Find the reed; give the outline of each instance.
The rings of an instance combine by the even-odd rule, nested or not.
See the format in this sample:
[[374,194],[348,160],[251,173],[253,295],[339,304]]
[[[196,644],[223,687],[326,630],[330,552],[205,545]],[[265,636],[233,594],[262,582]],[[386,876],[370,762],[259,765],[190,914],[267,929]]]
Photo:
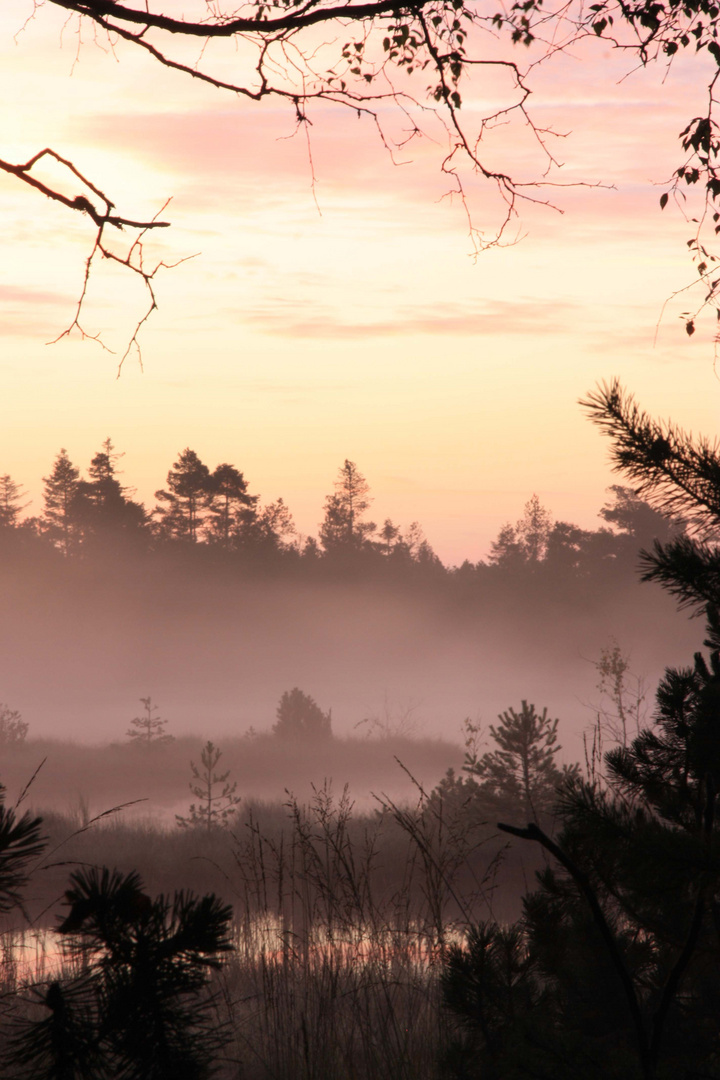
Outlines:
[[4,937],[3,992],[18,1004],[30,985],[47,985],[63,962],[58,938],[37,928],[55,926],[67,873],[73,865],[108,865],[124,871],[138,870],[150,895],[188,887],[197,893],[215,892],[234,906],[234,950],[215,977],[210,991],[219,1026],[228,1024],[233,1036],[219,1065],[222,1080],[339,1080],[423,1080],[437,1077],[454,1041],[453,1026],[440,1007],[438,977],[448,945],[460,939],[471,922],[504,909],[513,917],[516,900],[499,882],[498,867],[507,854],[489,826],[469,823],[460,806],[451,807],[419,788],[413,806],[380,799],[373,810],[356,811],[346,787],[338,796],[327,783],[314,789],[307,804],[289,796],[284,803],[248,803],[229,829],[175,829],[150,818],[127,820],[113,814],[89,827],[74,814],[45,814],[51,852],[34,871],[27,906],[36,929],[35,955],[18,925]]

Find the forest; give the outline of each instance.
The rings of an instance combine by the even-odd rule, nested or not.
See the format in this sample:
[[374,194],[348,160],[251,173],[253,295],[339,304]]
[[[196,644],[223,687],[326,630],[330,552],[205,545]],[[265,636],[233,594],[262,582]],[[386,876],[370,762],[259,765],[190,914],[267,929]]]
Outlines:
[[333,710],[335,734],[350,734],[366,720],[398,725],[410,713],[434,736],[457,739],[463,719],[482,709],[490,719],[508,705],[507,682],[521,653],[525,680],[520,692],[566,718],[577,744],[594,684],[593,662],[614,638],[632,657],[634,669],[652,679],[661,676],[660,656],[680,660],[695,639],[695,628],[674,616],[672,600],[637,581],[638,550],[681,532],[683,527],[622,484],[612,486],[595,531],[554,519],[535,495],[518,507],[518,521],[505,525],[485,557],[447,567],[436,557],[418,524],[372,523],[372,487],[355,464],[345,460],[333,481],[316,537],[296,534],[289,505],[280,499],[265,506],[239,468],[224,463],[210,470],[188,449],[172,465],[151,509],[135,501],[119,455],[108,439],[82,474],[62,450],[48,467],[38,512],[8,474],[0,476],[0,585],[6,617],[0,626],[3,671],[2,701],[23,714],[35,738],[64,734],[84,740],[113,739],[124,731],[130,710],[149,693],[171,719],[175,735],[209,728],[214,735],[234,738],[250,728],[267,731],[281,693],[297,685]]
[[291,510],[282,497],[263,506],[241,470],[226,462],[211,470],[189,447],[182,451],[167,473],[166,487],[155,492],[156,505],[150,510],[133,498],[133,489],[122,483],[119,464],[123,456],[108,437],[89,463],[84,477],[62,448],[43,480],[43,507],[40,515],[27,514],[30,500],[8,472],[0,477],[0,541],[5,555],[41,559],[46,551],[70,560],[138,559],[164,555],[199,570],[215,567],[229,575],[247,568],[279,573],[295,571],[299,576],[382,574],[402,580],[411,574],[420,582],[460,576],[464,587],[490,567],[515,574],[525,568],[542,577],[596,577],[602,569],[633,571],[638,548],[684,527],[638,497],[631,487],[612,485],[607,504],[598,510],[603,526],[587,531],[569,522],[555,521],[535,494],[527,502],[518,523],[504,525],[485,560],[465,561],[459,568],[443,566],[416,521],[403,528],[388,518],[381,525],[369,520],[371,487],[354,462],[345,459],[326,498],[317,536],[303,536],[296,530]]
[[[575,759],[563,745],[568,728],[542,703],[526,697],[507,703],[490,725],[466,718],[463,749],[436,744],[387,728],[368,739],[337,737],[332,710],[296,685],[278,695],[273,726],[223,745],[213,739],[176,737],[150,694],[115,743],[91,746],[29,738],[29,724],[7,703],[0,710],[5,783],[0,810],[3,1013],[0,1029],[5,1075],[14,1078],[307,1078],[342,1077],[473,1078],[587,1077],[647,1080],[720,1076],[717,1024],[720,894],[716,808],[720,779],[720,612],[717,599],[720,458],[717,448],[647,416],[615,383],[590,395],[584,406],[610,440],[615,463],[633,483],[638,502],[619,487],[611,512],[629,504],[638,517],[665,510],[674,522],[639,555],[642,576],[705,620],[705,640],[683,666],[666,666],[649,715],[631,689],[628,660],[618,645],[604,651],[595,666],[609,706],[598,709]],[[410,779],[415,799],[398,800],[377,784],[372,804],[356,805],[349,787],[315,777],[308,797],[264,800],[247,795],[245,777],[272,759],[285,771],[292,758],[321,765],[328,750],[360,760],[371,776],[389,755]],[[103,781],[113,771],[128,784],[125,802],[94,808],[81,790],[74,807],[41,805],[42,773],[58,764]],[[513,558],[520,575],[549,561],[547,544],[532,548],[532,499],[522,520],[502,532],[485,571],[499,574]],[[54,566],[84,562],[83,545],[17,522],[7,525]],[[143,785],[175,785],[181,762],[183,795],[164,819],[136,813]],[[437,771],[429,782],[418,774],[431,762]]]

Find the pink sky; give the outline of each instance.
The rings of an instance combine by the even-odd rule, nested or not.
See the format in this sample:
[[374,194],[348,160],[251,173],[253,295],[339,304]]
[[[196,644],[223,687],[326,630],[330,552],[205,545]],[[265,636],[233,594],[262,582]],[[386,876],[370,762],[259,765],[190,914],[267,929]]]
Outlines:
[[[599,380],[618,375],[649,411],[710,435],[716,431],[718,390],[709,325],[688,340],[679,317],[685,299],[670,303],[654,340],[664,300],[694,276],[684,249],[689,227],[671,207],[660,213],[658,183],[681,162],[676,134],[699,111],[704,84],[692,64],[640,72],[619,83],[628,61],[612,57],[601,43],[590,43],[534,73],[533,105],[538,122],[571,134],[558,145],[559,181],[602,181],[613,189],[565,189],[552,192],[563,212],[528,206],[519,225],[522,242],[472,258],[462,209],[443,197],[441,128],[429,121],[430,138],[413,142],[395,167],[366,123],[328,106],[311,111],[316,207],[304,135],[291,139],[293,114],[278,105],[256,106],[161,70],[121,45],[113,56],[93,44],[89,31],[78,54],[74,28],[46,6],[18,33],[33,8],[23,0],[8,0],[0,24],[0,99],[3,103],[3,157],[19,162],[49,143],[93,177],[129,215],[152,215],[170,195],[173,227],[156,240],[155,251],[170,260],[201,254],[158,280],[159,308],[143,337],[144,373],[132,356],[117,380],[117,357],[77,338],[46,346],[72,319],[90,227],[3,175],[0,180],[4,235],[0,265],[0,469],[27,487],[39,512],[41,483],[61,445],[82,468],[109,434],[124,457],[125,480],[149,503],[179,451],[190,445],[210,467],[227,460],[240,467],[263,502],[284,496],[302,532],[315,533],[339,464],[354,459],[372,487],[374,520],[419,521],[441,557],[452,562],[481,558],[504,521],[517,519],[533,491],[556,517],[595,527],[606,487],[619,479],[607,469],[607,448],[576,402]],[[94,281],[85,322],[119,349],[144,301],[133,283],[105,266]],[[493,135],[489,158],[530,176],[540,163],[524,131],[514,126]],[[469,179],[475,224],[492,230],[498,211],[495,195]],[[475,82],[465,97],[469,120],[503,87]]]

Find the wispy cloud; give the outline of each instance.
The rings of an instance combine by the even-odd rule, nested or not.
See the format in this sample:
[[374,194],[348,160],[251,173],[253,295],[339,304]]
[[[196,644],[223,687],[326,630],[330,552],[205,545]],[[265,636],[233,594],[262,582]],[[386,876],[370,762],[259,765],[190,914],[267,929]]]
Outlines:
[[302,315],[299,306],[291,311],[274,306],[239,315],[242,322],[265,333],[290,338],[336,339],[340,340],[416,335],[464,336],[513,335],[532,335],[563,332],[566,327],[566,318],[575,308],[573,304],[548,305],[530,299],[526,301],[496,301],[478,305],[440,305],[433,311],[421,306],[400,308],[396,314],[377,320],[349,320],[331,312],[322,310]]
[[66,304],[72,300],[72,296],[60,292],[48,291],[7,284],[0,284],[0,304],[16,306],[28,306]]

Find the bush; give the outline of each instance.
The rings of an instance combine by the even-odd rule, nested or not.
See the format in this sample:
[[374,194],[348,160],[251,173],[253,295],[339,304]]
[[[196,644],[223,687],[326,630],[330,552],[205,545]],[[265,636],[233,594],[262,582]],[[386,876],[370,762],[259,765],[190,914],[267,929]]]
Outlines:
[[325,740],[331,738],[331,711],[325,714],[312,697],[295,687],[292,691],[283,693],[277,711],[277,720],[272,730],[276,736],[286,739],[298,739]]

